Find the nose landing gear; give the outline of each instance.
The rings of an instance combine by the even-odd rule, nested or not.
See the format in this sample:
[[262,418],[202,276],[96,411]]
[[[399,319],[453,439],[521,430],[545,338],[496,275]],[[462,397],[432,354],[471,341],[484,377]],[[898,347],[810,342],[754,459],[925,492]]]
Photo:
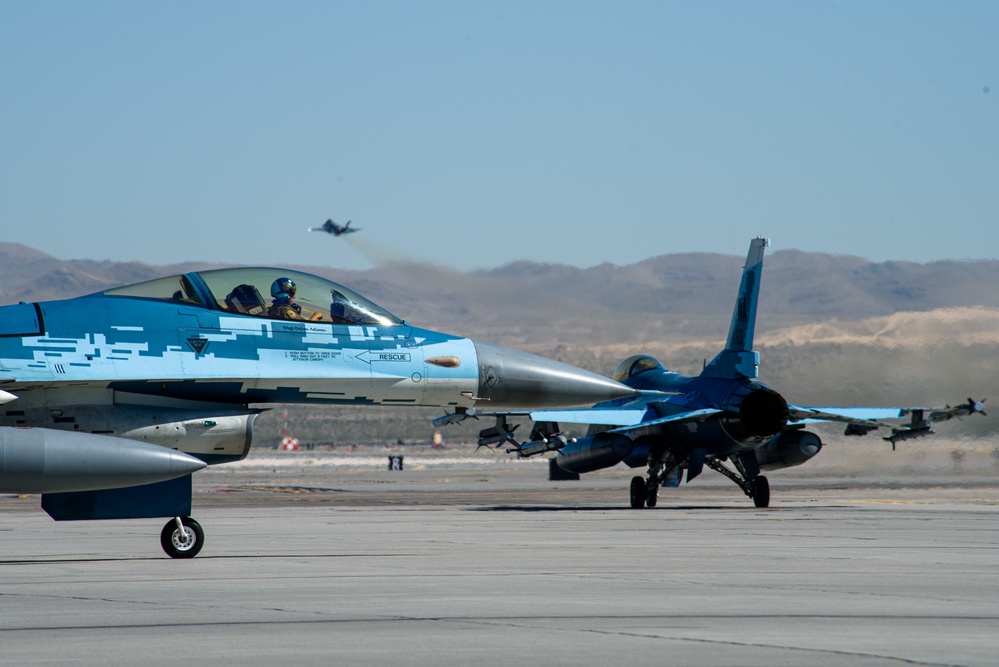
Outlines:
[[172,558],[192,558],[198,554],[204,545],[204,532],[200,524],[192,518],[186,516],[173,518],[164,526],[160,537],[162,549]]

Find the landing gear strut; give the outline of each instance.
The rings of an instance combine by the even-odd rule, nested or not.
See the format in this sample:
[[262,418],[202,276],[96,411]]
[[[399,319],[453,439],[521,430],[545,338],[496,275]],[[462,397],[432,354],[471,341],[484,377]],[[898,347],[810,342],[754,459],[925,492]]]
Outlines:
[[161,545],[166,554],[173,558],[192,558],[198,554],[204,545],[204,533],[200,524],[192,518],[186,516],[172,519],[166,524],[161,532]]
[[735,463],[741,475],[731,470],[715,457],[711,456],[705,458],[705,465],[727,477],[739,486],[747,496],[753,499],[755,507],[764,508],[769,507],[770,495],[769,482],[765,476],[759,475],[749,479],[744,468],[736,458]]
[[[657,506],[659,488],[675,470],[679,475],[686,462],[668,455],[664,458],[649,458],[648,479],[638,476],[632,478],[630,488],[630,506],[635,509]],[[738,472],[732,470],[716,457],[707,455],[704,459],[705,465],[728,478],[741,488],[748,497],[752,498],[756,507],[765,508],[769,506],[770,498],[770,489],[767,477],[756,474],[759,470],[753,459],[752,469],[738,457],[733,457],[733,462]]]
[[649,458],[648,479],[638,476],[634,477],[631,482],[630,493],[631,507],[635,509],[646,507],[653,508],[657,506],[659,489],[668,476],[680,467],[681,462],[668,454],[665,458]]

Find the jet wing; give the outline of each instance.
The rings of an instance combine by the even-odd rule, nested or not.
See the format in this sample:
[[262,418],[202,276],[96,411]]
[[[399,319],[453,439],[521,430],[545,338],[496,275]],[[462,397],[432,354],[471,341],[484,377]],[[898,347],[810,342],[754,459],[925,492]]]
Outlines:
[[[551,409],[500,411],[487,411],[479,412],[474,409],[445,415],[433,420],[433,424],[438,427],[450,424],[460,423],[470,418],[493,417],[528,417],[535,422],[544,423],[596,424],[611,426],[631,426],[640,424],[648,412],[648,404],[643,402],[619,406],[605,406],[569,409]],[[637,394],[642,397],[651,396],[657,397],[673,395],[677,393],[654,390],[641,390]]]
[[[900,432],[915,431],[930,424],[983,411],[983,403],[969,399],[968,403],[955,406],[935,407],[826,407],[789,405],[790,423],[839,422],[854,426],[857,433],[882,428],[890,429],[894,435]],[[619,427],[608,431],[612,433],[625,434],[639,430],[663,425],[708,420],[724,411],[716,408],[704,408],[685,411],[649,420],[643,420],[648,411],[644,408],[626,407],[595,407],[589,408],[561,410],[536,410],[523,413],[536,422],[544,422],[611,425]],[[907,418],[911,416],[911,424],[892,423],[883,420]]]
[[900,419],[906,417],[912,410],[919,410],[924,408],[910,408],[888,407],[877,408],[863,407],[833,407],[797,406],[788,404],[790,423],[802,424],[831,421],[868,426],[875,428],[880,427],[896,428],[900,425],[881,421],[888,419]]
[[[885,439],[893,442],[931,433],[930,424],[979,413],[984,414],[984,401],[976,401],[969,398],[967,403],[952,406],[936,407],[828,407],[788,405],[790,422],[800,424],[820,422],[838,422],[847,424],[846,435],[861,435],[878,428],[890,429],[893,434]],[[909,423],[903,424],[888,422],[883,420],[910,418]]]
[[507,434],[508,439],[512,439],[512,431],[506,424],[505,417],[528,417],[536,424],[557,424],[561,423],[584,424],[594,424],[619,427],[606,431],[610,433],[634,433],[647,429],[670,423],[680,423],[706,420],[724,411],[714,408],[706,408],[683,411],[667,416],[644,420],[649,413],[648,406],[644,404],[634,406],[614,407],[598,407],[571,409],[545,409],[522,411],[510,411],[456,414],[446,415],[434,420],[434,425],[439,427],[464,421],[469,418],[496,417],[501,430],[490,429],[490,436]]
[[897,429],[898,425],[881,421],[887,419],[901,419],[913,415],[930,422],[946,421],[953,418],[984,412],[983,401],[968,399],[967,403],[954,406],[936,407],[825,407],[788,405],[791,422],[802,423],[809,423],[825,421],[832,421],[862,425],[893,427]]

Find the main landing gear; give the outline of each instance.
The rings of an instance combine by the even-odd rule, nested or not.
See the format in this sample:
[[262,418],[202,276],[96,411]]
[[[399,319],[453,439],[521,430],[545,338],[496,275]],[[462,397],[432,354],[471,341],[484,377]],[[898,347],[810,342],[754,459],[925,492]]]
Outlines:
[[204,532],[200,524],[191,517],[185,516],[172,519],[166,524],[161,532],[161,545],[166,554],[173,558],[192,558],[198,554],[204,545]]
[[747,474],[746,466],[742,464],[741,460],[733,457],[733,462],[739,472],[733,471],[723,464],[718,458],[710,456],[705,458],[705,465],[727,477],[739,486],[748,497],[752,498],[756,507],[765,508],[769,506],[770,498],[770,492],[769,483],[766,477],[758,474],[752,477]]
[[674,483],[678,483],[679,476],[682,472],[681,467],[683,460],[675,458],[671,453],[667,453],[664,458],[649,458],[648,479],[638,476],[634,477],[631,482],[630,495],[630,501],[632,509],[640,509],[644,507],[651,508],[657,506],[659,489],[662,484],[670,479],[671,474],[675,475]]
[[640,509],[646,506],[648,496],[646,486],[646,480],[640,476],[636,476],[631,479],[630,494],[630,504],[633,509]]
[[755,506],[759,508],[765,508],[769,506],[770,496],[770,490],[768,480],[765,476],[759,475],[749,485],[753,488],[748,494],[753,498]]
[[[648,479],[638,476],[631,479],[630,492],[630,504],[633,509],[657,506],[659,488],[668,475],[680,466],[680,462],[674,460],[650,462]],[[766,477],[758,474],[751,479],[738,458],[734,462],[739,472],[731,470],[715,457],[709,456],[704,459],[705,465],[727,477],[739,486],[748,497],[752,498],[757,509],[769,507],[770,497],[770,487]]]

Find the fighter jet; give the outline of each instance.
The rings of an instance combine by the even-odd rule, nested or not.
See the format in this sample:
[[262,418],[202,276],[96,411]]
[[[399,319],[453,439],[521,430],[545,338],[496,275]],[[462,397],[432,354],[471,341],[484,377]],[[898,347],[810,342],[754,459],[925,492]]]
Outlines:
[[325,232],[337,236],[348,234],[360,231],[360,228],[351,228],[351,221],[349,220],[345,225],[341,226],[336,223],[331,219],[329,219],[320,227],[316,227],[308,228],[308,231],[319,232]]
[[309,274],[279,268],[232,268],[170,276],[73,299],[0,306],[0,493],[42,493],[42,507],[56,520],[170,517],[160,536],[165,552],[175,558],[192,558],[203,546],[204,531],[191,515],[191,473],[205,466],[240,460],[248,455],[254,419],[261,410],[250,404],[297,403],[434,406],[474,411],[477,406],[512,409],[583,405],[638,393],[635,389],[570,365],[492,345],[413,326],[343,285]]
[[[755,324],[766,240],[758,237],[751,242],[725,348],[694,377],[667,370],[659,360],[647,355],[635,355],[620,362],[613,379],[647,393],[599,403],[587,409],[495,413],[496,425],[480,433],[479,445],[513,445],[506,450],[524,458],[556,450],[555,464],[572,476],[623,464],[633,468],[647,467],[647,475],[633,477],[630,488],[631,508],[656,507],[660,486],[678,486],[685,470],[688,483],[698,476],[706,465],[736,483],[758,508],[770,505],[770,482],[760,473],[800,465],[817,455],[823,445],[819,435],[803,429],[813,422],[841,422],[847,436],[860,436],[882,428],[890,433],[883,439],[891,443],[930,435],[932,423],[984,412],[983,401],[968,399],[966,403],[942,407],[898,407],[886,408],[801,406],[788,403],[784,396],[758,380],[759,353],[753,350]],[[507,419],[526,416],[535,421],[529,440],[518,443]],[[590,425],[587,436],[574,440],[560,432],[559,422]],[[462,421],[461,410],[436,420],[439,425]]]

